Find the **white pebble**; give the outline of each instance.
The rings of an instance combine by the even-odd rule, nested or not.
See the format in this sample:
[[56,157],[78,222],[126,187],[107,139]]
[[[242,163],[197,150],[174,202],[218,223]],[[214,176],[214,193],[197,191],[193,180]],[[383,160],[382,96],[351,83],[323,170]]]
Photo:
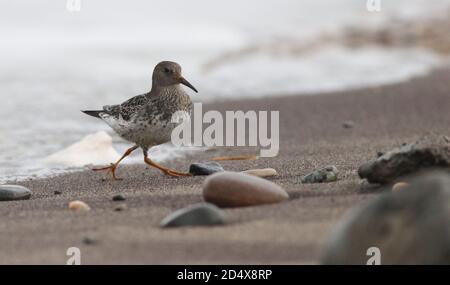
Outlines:
[[89,211],[90,209],[90,208],[85,202],[76,200],[78,201],[71,201],[69,204],[69,209],[73,210],[74,211],[84,211],[82,212]]
[[276,170],[272,168],[267,168],[263,169],[251,169],[240,172],[243,173],[248,174],[260,177],[264,177],[277,176],[278,174]]

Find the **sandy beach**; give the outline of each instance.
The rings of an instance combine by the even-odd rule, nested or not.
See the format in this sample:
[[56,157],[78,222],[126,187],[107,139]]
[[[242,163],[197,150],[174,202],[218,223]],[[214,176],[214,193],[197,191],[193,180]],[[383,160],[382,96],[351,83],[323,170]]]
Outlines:
[[[276,158],[262,158],[250,161],[227,161],[221,163],[226,170],[237,171],[255,168],[275,168],[280,175],[269,179],[282,187],[290,194],[290,201],[272,205],[228,209],[224,210],[229,223],[225,226],[166,229],[159,228],[159,222],[172,211],[202,201],[202,184],[205,177],[169,178],[143,164],[121,166],[117,173],[124,181],[112,181],[107,174],[90,171],[78,172],[45,179],[35,179],[16,183],[32,189],[33,194],[29,201],[1,202],[0,211],[1,221],[0,226],[1,264],[66,264],[66,249],[75,246],[81,248],[81,264],[319,264],[322,246],[330,231],[348,210],[378,194],[383,188],[369,185],[358,177],[357,169],[363,162],[375,158],[378,151],[384,151],[411,141],[429,132],[448,134],[450,122],[450,84],[450,69],[442,69],[424,77],[419,77],[406,82],[388,86],[309,96],[298,96],[241,100],[205,105],[203,109],[228,110],[280,110],[280,152]],[[315,169],[328,165],[335,165],[339,170],[339,180],[333,183],[313,184],[301,184],[301,177]],[[203,161],[218,154],[230,154],[230,151],[212,151],[166,164],[177,169],[188,169],[190,163]],[[86,213],[74,213],[67,208],[71,200],[81,200],[89,204],[93,210]],[[126,197],[125,202],[113,202],[112,197],[118,193]],[[349,120],[354,122],[354,128],[343,128],[342,123]],[[119,212],[113,209],[120,204],[126,204],[127,209]]]

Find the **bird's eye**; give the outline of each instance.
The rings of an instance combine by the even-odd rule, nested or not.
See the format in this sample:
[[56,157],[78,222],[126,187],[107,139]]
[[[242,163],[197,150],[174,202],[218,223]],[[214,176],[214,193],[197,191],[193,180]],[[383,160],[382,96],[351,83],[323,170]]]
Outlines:
[[168,74],[172,71],[168,68],[165,68],[164,71],[167,75]]

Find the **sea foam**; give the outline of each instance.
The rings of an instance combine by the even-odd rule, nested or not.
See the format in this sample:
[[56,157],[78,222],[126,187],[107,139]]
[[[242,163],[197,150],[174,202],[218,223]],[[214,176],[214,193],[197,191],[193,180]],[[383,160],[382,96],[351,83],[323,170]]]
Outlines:
[[59,151],[49,156],[44,161],[48,164],[69,167],[80,167],[92,164],[92,165],[109,164],[114,161],[118,160],[120,156],[117,151],[113,148],[112,141],[112,137],[105,132],[101,131],[93,134],[87,135],[79,141],[74,143],[66,148]]

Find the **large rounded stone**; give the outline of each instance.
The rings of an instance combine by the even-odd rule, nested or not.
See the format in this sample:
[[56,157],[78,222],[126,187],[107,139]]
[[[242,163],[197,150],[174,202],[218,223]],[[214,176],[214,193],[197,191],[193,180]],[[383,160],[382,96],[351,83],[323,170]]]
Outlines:
[[323,264],[365,264],[371,261],[370,249],[377,248],[380,264],[450,264],[450,177],[446,172],[428,174],[417,177],[410,182],[408,187],[404,190],[384,193],[352,210],[344,217],[342,221],[334,230],[324,248],[322,260]]
[[205,201],[215,204],[221,207],[232,207],[251,206],[281,202],[289,199],[289,195],[279,186],[269,181],[252,175],[232,172],[221,172],[208,177],[205,181],[203,190],[203,194]]
[[180,209],[172,213],[163,219],[160,223],[161,227],[169,227],[192,226],[201,226],[216,225],[225,224],[225,220],[223,212],[218,208],[214,205],[207,203],[200,203],[186,208]]
[[16,185],[0,185],[0,201],[26,200],[30,198],[32,193],[28,188],[22,186]]

